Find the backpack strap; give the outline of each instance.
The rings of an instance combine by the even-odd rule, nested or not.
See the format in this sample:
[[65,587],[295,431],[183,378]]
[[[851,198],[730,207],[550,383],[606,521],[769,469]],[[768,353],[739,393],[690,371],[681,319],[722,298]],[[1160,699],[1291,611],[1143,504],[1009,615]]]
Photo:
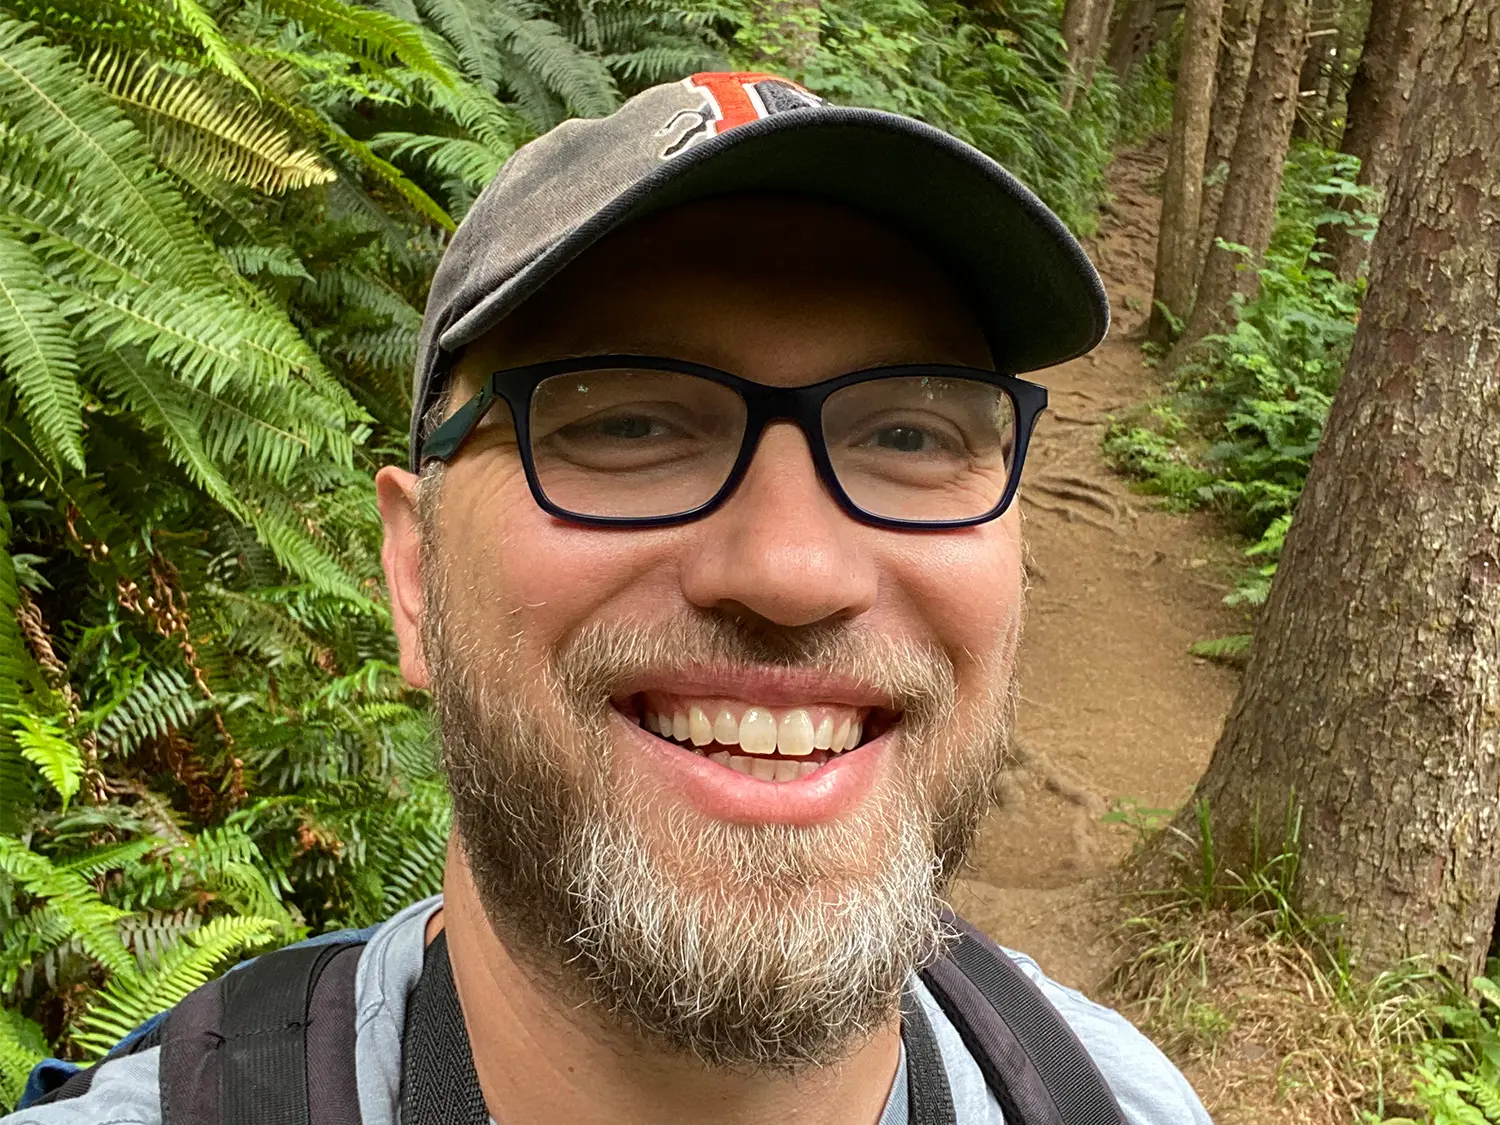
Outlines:
[[907,1083],[908,1125],[958,1125],[947,1073],[935,1035],[918,997],[909,990],[903,997],[900,1031],[906,1057]]
[[[429,944],[425,952],[422,974],[409,1002],[403,1044],[400,1120],[406,1125],[485,1125],[490,1118],[474,1065],[470,1042],[455,984],[444,930]],[[957,1125],[951,1090],[934,1033],[917,997],[908,991],[902,1003],[901,1034],[906,1053],[908,1125]]]
[[[360,1125],[355,1059],[354,981],[363,941],[290,947],[264,956],[199,988],[172,1010],[161,1030],[160,1084],[164,1125]],[[922,980],[959,1033],[1011,1125],[1129,1125],[1100,1071],[1056,1008],[1002,950],[961,919],[947,917],[960,936],[945,956],[921,972]],[[404,1089],[402,1110],[413,1110],[412,1125],[431,1115],[432,1125],[461,1125],[483,1108],[442,937],[425,957],[422,985],[413,999],[413,1022],[446,1034],[418,1037],[424,1046],[444,1043],[461,1047],[467,1067],[454,1068],[452,1055],[406,1071],[411,1078],[425,1072],[442,1078],[432,1090]],[[954,1125],[956,1119],[947,1075],[933,1030],[914,995],[903,1004],[901,1032],[907,1060],[910,1125]],[[462,1111],[433,1117],[431,1111],[457,1094]]]
[[405,1125],[487,1125],[490,1118],[474,1064],[470,1040],[452,972],[444,928],[425,949],[421,976],[409,998],[402,1044],[399,1120]]
[[1005,952],[964,921],[950,915],[946,919],[959,931],[958,939],[945,956],[921,972],[921,978],[957,1030],[1011,1125],[1129,1125],[1097,1065],[1056,1008]]
[[[171,1011],[164,1027],[159,1077],[164,1125],[359,1125],[355,1056],[354,981],[363,942],[294,946],[265,955],[197,989]],[[309,1082],[309,1056],[316,1061],[316,1081]]]

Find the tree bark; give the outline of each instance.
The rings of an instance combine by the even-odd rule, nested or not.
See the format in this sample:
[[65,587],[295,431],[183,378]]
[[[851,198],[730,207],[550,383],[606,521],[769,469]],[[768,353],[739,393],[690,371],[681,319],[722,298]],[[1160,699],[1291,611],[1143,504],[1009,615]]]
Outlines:
[[1500,898],[1500,332],[1500,7],[1491,0],[1432,0],[1437,10],[1404,123],[1389,207],[1374,244],[1371,280],[1351,356],[1291,529],[1237,701],[1198,792],[1212,811],[1218,854],[1241,866],[1248,861],[1255,810],[1273,828],[1291,798],[1302,808],[1296,901],[1305,915],[1341,915],[1343,936],[1365,970],[1379,970],[1415,953],[1448,959],[1463,979],[1482,969]]
[[1309,22],[1308,45],[1305,51],[1298,81],[1298,112],[1294,123],[1293,136],[1325,145],[1331,144],[1325,113],[1333,64],[1336,54],[1340,3],[1336,0],[1312,0]]
[[1213,244],[1206,252],[1192,315],[1167,364],[1174,368],[1203,337],[1221,328],[1233,294],[1251,298],[1258,289],[1258,269],[1270,239],[1283,168],[1296,109],[1296,89],[1306,34],[1309,0],[1265,0],[1258,28],[1256,45],[1228,176],[1215,226],[1215,239],[1248,248],[1248,255]]
[[1262,0],[1227,0],[1221,20],[1220,48],[1210,120],[1208,149],[1205,161],[1205,186],[1200,211],[1195,278],[1201,273],[1202,264],[1211,245],[1235,143],[1255,46]]
[[1067,50],[1069,68],[1061,96],[1063,109],[1071,109],[1079,91],[1087,89],[1091,84],[1113,9],[1114,0],[1068,0],[1064,8],[1062,30]]
[[1116,0],[1096,0],[1088,32],[1080,88],[1086,90],[1092,84],[1096,70],[1104,52]]
[[1346,3],[1340,16],[1337,42],[1331,64],[1331,73],[1324,113],[1334,145],[1339,143],[1347,122],[1347,99],[1369,20],[1370,6],[1368,0],[1353,0]]
[[[1397,158],[1400,123],[1413,80],[1421,38],[1418,25],[1423,9],[1420,0],[1373,0],[1362,53],[1348,96],[1347,124],[1342,141],[1341,150],[1361,160],[1357,182],[1382,195]],[[1370,246],[1356,234],[1350,224],[1327,223],[1319,232],[1336,274],[1345,281],[1355,281]],[[1342,209],[1351,213],[1355,205],[1348,203]],[[1378,216],[1381,203],[1373,205]]]
[[1151,48],[1156,0],[1130,0],[1117,23],[1114,34],[1111,39],[1107,62],[1120,85],[1124,85],[1131,69]]
[[1197,239],[1216,64],[1219,52],[1219,28],[1223,5],[1222,0],[1187,0],[1174,102],[1157,251],[1152,310],[1147,329],[1148,337],[1163,344],[1171,340],[1172,325],[1163,305],[1178,322],[1186,318],[1191,308],[1197,276]]

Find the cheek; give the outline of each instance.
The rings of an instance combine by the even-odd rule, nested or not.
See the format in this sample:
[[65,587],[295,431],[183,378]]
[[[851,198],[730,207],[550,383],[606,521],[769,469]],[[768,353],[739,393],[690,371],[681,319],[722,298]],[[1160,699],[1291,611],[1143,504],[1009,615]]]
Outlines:
[[1023,595],[1022,556],[1019,521],[1013,512],[1000,519],[959,533],[927,535],[912,541],[895,561],[894,569],[913,615],[923,622],[929,635],[953,657],[962,685],[972,684],[975,678],[1010,670],[1019,633]]
[[465,473],[469,479],[444,483],[444,540],[451,545],[453,602],[462,597],[467,605],[454,607],[482,630],[513,643],[522,667],[534,667],[575,631],[597,619],[642,619],[661,614],[677,585],[666,532],[602,530],[576,526],[553,518],[537,506],[519,469],[496,457],[488,472]]

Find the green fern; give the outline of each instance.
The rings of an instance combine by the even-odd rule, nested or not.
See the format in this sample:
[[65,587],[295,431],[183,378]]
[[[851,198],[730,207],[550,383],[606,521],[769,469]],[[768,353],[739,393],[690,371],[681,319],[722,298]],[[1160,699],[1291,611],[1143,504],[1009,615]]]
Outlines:
[[12,725],[12,734],[23,757],[37,767],[43,777],[57,794],[64,809],[79,790],[84,768],[80,752],[63,727],[47,716],[39,715],[22,708],[16,708],[3,717]]
[[210,282],[218,272],[213,255],[193,227],[185,207],[155,167],[141,136],[65,51],[47,44],[25,25],[0,16],[0,96],[12,132],[33,137],[46,153],[48,162],[80,175],[82,188],[104,221],[114,224],[130,242],[151,248],[150,256],[185,281]]
[[91,1058],[100,1057],[124,1036],[157,1013],[167,1010],[196,988],[207,982],[231,957],[267,944],[279,928],[274,920],[254,917],[219,917],[183,935],[181,939],[169,945],[158,961],[146,969],[117,972],[98,994],[73,1031],[71,1040]]
[[68,324],[42,282],[46,275],[31,249],[0,224],[0,365],[14,388],[20,408],[51,458],[82,472],[84,466],[79,370]]
[[17,1106],[31,1069],[49,1055],[44,1033],[38,1024],[9,1009],[0,1008],[0,1114]]
[[158,126],[151,133],[157,153],[170,164],[186,164],[204,173],[270,193],[278,193],[332,180],[335,174],[311,152],[293,147],[288,131],[253,105],[227,104],[198,79],[170,73],[144,56],[131,57],[117,50],[96,51],[87,61],[88,69],[119,104],[142,115]]

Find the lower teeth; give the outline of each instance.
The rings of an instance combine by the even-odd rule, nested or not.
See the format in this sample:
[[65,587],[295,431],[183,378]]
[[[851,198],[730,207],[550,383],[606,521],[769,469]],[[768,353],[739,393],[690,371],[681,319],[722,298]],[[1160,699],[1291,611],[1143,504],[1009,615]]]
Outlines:
[[760,780],[784,783],[801,779],[816,771],[823,764],[814,760],[777,759],[730,753],[726,751],[718,751],[706,755],[711,761]]

